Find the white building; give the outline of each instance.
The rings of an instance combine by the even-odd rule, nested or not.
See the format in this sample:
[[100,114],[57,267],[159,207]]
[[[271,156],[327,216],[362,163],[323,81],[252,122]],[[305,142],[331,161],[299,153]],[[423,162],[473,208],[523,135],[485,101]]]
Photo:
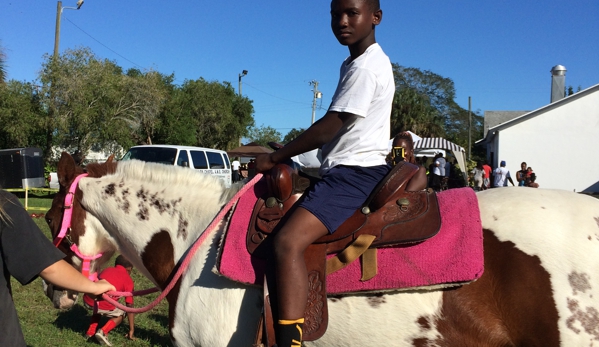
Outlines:
[[523,161],[535,171],[540,188],[560,189],[578,192],[599,193],[599,120],[599,84],[566,97],[563,99],[564,87],[558,84],[557,92],[561,87],[562,99],[554,98],[554,89],[552,89],[552,102],[548,105],[486,129],[486,136],[476,144],[486,146],[489,164],[496,169],[501,161],[505,160],[516,185],[515,176]]

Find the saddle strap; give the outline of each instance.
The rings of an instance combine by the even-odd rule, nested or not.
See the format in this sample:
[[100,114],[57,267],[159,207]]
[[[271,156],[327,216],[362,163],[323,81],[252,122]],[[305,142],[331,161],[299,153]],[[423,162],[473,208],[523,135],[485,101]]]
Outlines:
[[361,257],[362,273],[361,281],[367,281],[371,279],[377,275],[378,271],[377,255],[378,249],[374,248],[368,248]]
[[365,253],[368,249],[376,237],[374,235],[362,234],[357,237],[349,246],[339,253],[331,258],[327,259],[326,268],[326,274],[328,275],[334,272],[342,269],[353,262],[359,257]]

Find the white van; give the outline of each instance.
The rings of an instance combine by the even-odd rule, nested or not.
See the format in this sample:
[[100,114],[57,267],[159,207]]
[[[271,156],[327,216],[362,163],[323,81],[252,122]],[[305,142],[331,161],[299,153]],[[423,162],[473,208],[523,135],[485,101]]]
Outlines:
[[229,159],[227,153],[221,150],[198,147],[170,145],[141,145],[130,148],[121,160],[137,159],[142,161],[187,167],[203,173],[217,176],[223,181],[226,187],[230,187],[232,180],[232,172]]

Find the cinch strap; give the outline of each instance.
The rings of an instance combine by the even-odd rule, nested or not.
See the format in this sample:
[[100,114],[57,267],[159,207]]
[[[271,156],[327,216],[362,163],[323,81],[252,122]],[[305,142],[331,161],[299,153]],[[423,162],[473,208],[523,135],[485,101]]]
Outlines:
[[376,261],[376,249],[370,250],[368,249],[376,237],[373,235],[361,234],[349,246],[335,256],[327,260],[326,267],[326,273],[327,275],[342,269],[354,261],[359,257],[363,255],[362,264],[362,276],[361,280],[364,281],[368,280],[375,276],[377,272]]

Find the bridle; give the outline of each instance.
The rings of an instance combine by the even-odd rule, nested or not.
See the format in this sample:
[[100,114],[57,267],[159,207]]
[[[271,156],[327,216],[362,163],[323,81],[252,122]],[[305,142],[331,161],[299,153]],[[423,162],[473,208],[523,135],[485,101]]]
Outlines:
[[90,273],[91,265],[91,261],[95,260],[101,257],[104,254],[100,253],[92,256],[83,255],[79,250],[77,244],[71,240],[70,233],[72,224],[73,204],[75,197],[75,192],[78,184],[81,178],[88,176],[88,174],[84,173],[79,175],[73,180],[65,197],[63,217],[60,231],[54,240],[53,243],[57,248],[65,238],[68,243],[69,243],[71,251],[83,261],[81,273],[93,281],[97,280],[97,272]]

